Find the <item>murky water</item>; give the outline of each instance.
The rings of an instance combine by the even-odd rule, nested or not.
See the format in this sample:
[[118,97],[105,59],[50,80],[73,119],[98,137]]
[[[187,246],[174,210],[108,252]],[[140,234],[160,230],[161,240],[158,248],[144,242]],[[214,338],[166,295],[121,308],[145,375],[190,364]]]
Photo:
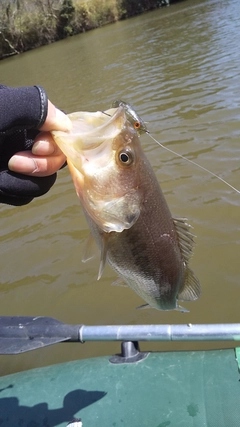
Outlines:
[[[69,112],[80,110],[96,110],[108,108],[114,99],[120,98],[131,103],[146,122],[150,131],[163,144],[216,173],[236,187],[240,189],[240,150],[239,146],[240,120],[240,56],[238,38],[240,27],[240,5],[238,0],[194,0],[180,2],[169,7],[99,29],[0,62],[0,81],[8,86],[39,84],[45,87],[53,103]],[[1,280],[0,315],[40,315],[54,317],[69,323],[102,324],[203,323],[239,322],[240,271],[239,254],[240,235],[239,224],[240,196],[215,178],[156,145],[149,137],[143,136],[142,142],[165,194],[173,216],[187,217],[194,228],[197,244],[191,266],[202,282],[203,293],[200,301],[184,304],[191,310],[189,314],[134,309],[144,302],[130,289],[110,287],[116,276],[108,267],[101,280],[97,282],[98,261],[81,264],[81,253],[88,230],[67,169],[60,171],[57,182],[48,194],[24,207],[1,206],[0,258]],[[87,343],[83,344],[60,344],[18,356],[1,356],[1,374],[73,359],[119,352],[119,343]],[[176,349],[217,347],[221,344],[156,343],[141,345],[145,349]]]

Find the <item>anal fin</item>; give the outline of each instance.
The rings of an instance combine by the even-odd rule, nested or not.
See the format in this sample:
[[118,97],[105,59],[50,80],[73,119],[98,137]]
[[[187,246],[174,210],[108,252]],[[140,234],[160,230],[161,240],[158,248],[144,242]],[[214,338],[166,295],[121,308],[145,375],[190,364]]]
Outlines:
[[201,288],[200,283],[198,279],[193,272],[187,265],[185,269],[184,283],[178,294],[178,299],[182,301],[193,301],[199,298],[201,294]]
[[194,242],[194,238],[195,236],[190,231],[192,227],[187,223],[187,219],[185,218],[179,218],[177,219],[173,218],[173,221],[178,238],[178,240],[182,256],[186,264],[188,263],[193,251]]

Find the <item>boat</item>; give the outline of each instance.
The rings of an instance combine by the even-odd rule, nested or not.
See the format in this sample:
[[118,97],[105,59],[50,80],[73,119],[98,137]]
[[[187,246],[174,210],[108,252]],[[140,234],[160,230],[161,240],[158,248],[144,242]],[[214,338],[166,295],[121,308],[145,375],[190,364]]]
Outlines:
[[[77,360],[16,373],[0,377],[0,426],[7,427],[81,427],[206,427],[236,427],[240,425],[240,346],[240,324],[133,325],[88,326],[84,325],[68,325],[49,317],[19,317],[1,316],[0,321],[0,354],[17,354],[61,342],[71,342],[104,341],[120,341],[122,350],[116,355]],[[212,350],[157,352],[141,352],[138,343],[142,341],[230,341],[235,343],[235,348]]]

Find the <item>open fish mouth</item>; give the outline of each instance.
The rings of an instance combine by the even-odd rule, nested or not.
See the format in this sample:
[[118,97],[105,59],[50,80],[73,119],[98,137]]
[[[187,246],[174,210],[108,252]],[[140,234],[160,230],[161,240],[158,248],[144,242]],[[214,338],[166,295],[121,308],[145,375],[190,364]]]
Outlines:
[[111,157],[112,146],[109,142],[114,140],[115,137],[120,133],[124,126],[126,119],[124,108],[120,107],[118,108],[112,108],[103,112],[104,111],[90,112],[75,112],[68,115],[72,123],[72,129],[68,132],[56,131],[52,131],[53,138],[61,150],[66,156],[75,167],[75,168],[81,172],[83,171],[83,164],[91,163],[91,167],[98,162],[98,167],[102,167],[106,159]]
[[103,143],[105,139],[114,138],[121,130],[124,124],[125,118],[125,114],[124,110],[121,106],[118,108],[112,108],[106,111],[88,112],[75,112],[67,115],[72,123],[72,129],[68,132],[56,131],[52,131],[52,134],[56,142],[67,157],[72,157],[70,147],[73,146],[75,150],[80,151],[94,148]]

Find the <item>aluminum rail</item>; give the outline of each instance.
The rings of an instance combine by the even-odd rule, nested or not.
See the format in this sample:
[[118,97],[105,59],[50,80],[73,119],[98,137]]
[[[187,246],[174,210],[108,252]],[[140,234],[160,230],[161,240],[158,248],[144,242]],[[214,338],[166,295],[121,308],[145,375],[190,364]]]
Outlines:
[[0,316],[0,354],[17,354],[46,346],[64,342],[110,341],[120,341],[124,342],[143,341],[240,341],[240,323],[230,324],[188,324],[166,325],[113,325],[89,326],[78,324],[66,324],[54,318],[39,316],[34,317],[24,316]]
[[91,341],[240,341],[240,323],[235,323],[231,324],[188,324],[166,325],[123,325],[89,326],[81,325],[79,329],[79,338],[80,342]]

